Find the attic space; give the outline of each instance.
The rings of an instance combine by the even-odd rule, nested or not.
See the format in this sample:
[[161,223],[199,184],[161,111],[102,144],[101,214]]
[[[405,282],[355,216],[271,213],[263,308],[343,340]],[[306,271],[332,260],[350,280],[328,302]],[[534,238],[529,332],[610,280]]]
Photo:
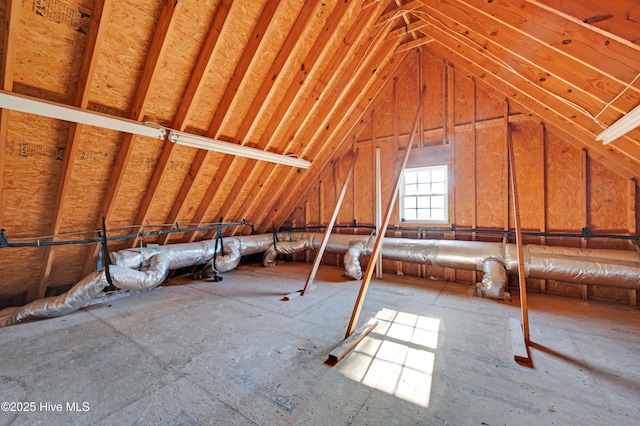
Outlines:
[[638,311],[640,280],[640,0],[543,0],[198,0],[7,0],[0,3],[0,343],[2,356],[0,424],[77,424],[632,424],[640,422],[640,318]]

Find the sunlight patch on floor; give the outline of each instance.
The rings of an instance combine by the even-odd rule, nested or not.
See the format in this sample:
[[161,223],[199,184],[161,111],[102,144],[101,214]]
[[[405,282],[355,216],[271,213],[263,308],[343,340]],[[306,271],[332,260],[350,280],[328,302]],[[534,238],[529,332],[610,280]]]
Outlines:
[[344,375],[365,385],[424,407],[429,405],[435,356],[433,351],[437,348],[440,319],[391,310],[384,308],[375,317],[378,321],[378,326],[357,345],[354,349],[340,364],[340,370]]

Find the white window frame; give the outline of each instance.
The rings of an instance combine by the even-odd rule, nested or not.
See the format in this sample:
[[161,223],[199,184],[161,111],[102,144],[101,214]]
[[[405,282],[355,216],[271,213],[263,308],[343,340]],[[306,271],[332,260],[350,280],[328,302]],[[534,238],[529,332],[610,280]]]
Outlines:
[[[449,167],[445,163],[439,165],[427,166],[406,168],[402,175],[401,185],[399,190],[400,204],[400,222],[405,223],[449,224],[449,197],[450,193],[449,186]],[[407,174],[426,171],[430,172],[437,171],[444,171],[444,185],[441,186],[445,191],[433,190],[436,186],[430,179],[424,187],[429,188],[423,192],[418,191],[411,194],[406,194],[407,186],[406,178]],[[412,208],[414,204],[417,216],[419,208],[416,203],[412,203],[409,199],[414,198],[417,202],[417,198],[428,199],[426,210],[432,210],[432,203],[436,197],[441,199],[444,198],[444,219],[420,219],[414,218],[408,219],[406,208]],[[423,185],[415,185],[419,187]],[[411,204],[412,207],[407,206]]]

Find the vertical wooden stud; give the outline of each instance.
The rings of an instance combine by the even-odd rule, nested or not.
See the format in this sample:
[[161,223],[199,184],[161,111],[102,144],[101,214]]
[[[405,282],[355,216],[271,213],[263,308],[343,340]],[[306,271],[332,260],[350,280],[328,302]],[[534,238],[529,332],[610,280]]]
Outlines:
[[[581,166],[582,188],[582,223],[583,227],[588,227],[589,223],[589,218],[588,211],[589,207],[588,186],[588,180],[587,176],[588,170],[588,157],[586,149],[581,149]],[[588,298],[588,285],[581,285],[581,296],[584,300]],[[581,248],[588,248],[588,242],[586,238],[581,238]]]
[[[628,214],[628,231],[629,235],[636,235],[637,230],[636,227],[636,182],[632,179],[628,181],[628,206],[627,210]],[[637,289],[632,289],[628,293],[629,299],[629,303],[632,307],[637,305]]]

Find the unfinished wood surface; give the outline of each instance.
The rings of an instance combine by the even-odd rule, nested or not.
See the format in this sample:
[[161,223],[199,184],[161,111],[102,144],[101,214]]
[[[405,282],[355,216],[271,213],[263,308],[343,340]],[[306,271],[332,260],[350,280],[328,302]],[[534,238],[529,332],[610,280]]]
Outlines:
[[[94,83],[95,69],[102,45],[106,30],[104,24],[109,18],[108,12],[111,7],[111,1],[97,1],[92,12],[84,54],[78,80],[73,106],[84,109],[89,105],[90,90]],[[62,216],[70,187],[74,166],[79,149],[80,138],[84,126],[74,123],[70,123],[64,150],[61,173],[51,219],[51,225],[48,235],[55,235],[59,233],[62,221]],[[49,247],[45,249],[38,294],[40,298],[44,296],[51,271],[53,260],[53,248]]]
[[359,151],[356,151],[353,155],[352,163],[346,176],[336,203],[333,214],[327,225],[321,244],[316,253],[311,271],[307,279],[300,296],[304,296],[312,285],[318,270],[327,245],[343,201],[348,188],[351,183],[356,162],[359,155]]
[[[313,163],[310,169],[302,170],[211,153],[88,126],[74,128],[65,122],[8,111],[0,112],[0,223],[10,238],[96,229],[105,215],[108,227],[123,226],[161,222],[187,224],[246,219],[261,233],[274,223],[327,224],[348,165],[339,159],[350,149],[381,150],[382,197],[391,196],[397,161],[411,131],[412,117],[422,85],[428,88],[412,165],[428,161],[450,164],[453,184],[450,225],[504,229],[509,220],[504,135],[504,98],[509,98],[521,187],[522,225],[525,229],[578,232],[585,226],[595,232],[633,233],[631,223],[638,223],[636,194],[629,187],[640,178],[640,129],[605,147],[594,139],[602,127],[592,119],[597,114],[606,127],[637,105],[640,86],[632,81],[640,71],[635,13],[628,0],[606,5],[594,2],[530,0],[514,3],[503,0],[374,1],[304,0],[237,2],[214,0],[191,2],[132,0],[104,6],[102,49],[91,54],[91,22],[99,19],[101,3],[79,0],[13,1],[0,3],[2,84],[13,92],[198,134],[210,133],[226,141],[279,153],[299,155]],[[69,284],[95,269],[96,246],[47,249],[2,249],[0,294],[29,292],[28,300],[36,297],[38,285]],[[348,188],[336,224],[373,224],[373,168],[359,164],[354,172],[358,183]],[[551,245],[630,249],[627,242],[562,238],[526,239]],[[460,233],[411,231],[413,224],[399,223],[396,207],[388,226],[409,227],[397,237],[466,238]],[[415,267],[384,260],[382,269],[440,277],[445,272],[435,265]],[[585,296],[628,301],[629,293],[591,287]],[[142,239],[142,243],[178,242],[184,234]],[[550,291],[569,293],[580,286],[548,282]],[[93,58],[94,74],[83,71],[83,58]],[[211,233],[188,234],[186,240],[211,237]],[[249,233],[249,228],[239,227],[226,232]],[[79,87],[85,87],[85,97],[78,104]],[[450,151],[436,149],[449,140]],[[466,274],[456,270],[456,279],[468,279]],[[51,271],[34,278],[34,270]],[[123,248],[123,244],[114,242],[110,249]],[[607,12],[612,18],[593,19]],[[19,268],[26,261],[34,268]]]
[[532,361],[529,354],[527,344],[524,337],[522,324],[521,320],[514,318],[510,318],[509,322],[513,356],[515,361],[519,364],[532,367]]
[[[356,83],[357,79],[350,79],[348,84],[342,84],[344,89],[332,104],[328,117],[321,120],[323,124],[316,128],[309,140],[313,142],[310,146],[315,149],[308,154],[315,158],[319,166],[327,163],[329,159],[338,153],[331,145],[319,142],[333,140],[345,141],[355,126],[357,120],[345,120],[346,117],[360,117],[372,103],[384,85],[384,81],[393,74],[403,58],[394,59],[393,54],[396,43],[380,43],[368,59],[356,68],[355,74],[346,74],[359,76],[366,75],[374,76],[363,86]],[[277,193],[284,198],[279,203],[287,206],[293,200],[297,191],[293,191],[283,194],[287,184],[296,176],[292,173],[284,179],[284,184]],[[267,206],[264,210],[268,215],[258,217],[268,223],[276,213]],[[278,212],[277,222],[281,221],[287,212]],[[305,174],[310,175],[312,168],[307,170]],[[274,201],[267,204],[272,206],[278,201]],[[337,121],[332,125],[332,119]],[[349,102],[345,102],[348,98]]]
[[376,263],[372,259],[376,259],[381,250],[385,234],[390,220],[393,213],[396,200],[401,182],[401,178],[411,152],[412,146],[415,141],[415,135],[418,130],[426,93],[426,85],[422,91],[420,97],[420,101],[414,121],[413,129],[405,150],[404,159],[395,177],[395,188],[389,201],[386,207],[386,212],[372,250],[370,255],[370,260],[362,279],[360,290],[348,325],[345,338],[349,337],[354,331],[357,325],[360,312],[366,296],[367,290],[371,280]]
[[[3,24],[2,41],[0,45],[2,49],[2,54],[0,62],[0,89],[7,91],[12,91],[13,87],[17,34],[19,22],[19,4],[18,0],[12,0],[4,3],[4,8],[0,9],[0,20]],[[0,220],[2,220],[4,183],[4,176],[6,157],[6,148],[8,140],[9,110],[1,109],[0,112]]]
[[360,327],[354,332],[347,337],[337,346],[331,351],[328,357],[331,362],[338,362],[345,356],[363,339],[378,325],[378,320],[372,319]]
[[516,243],[518,267],[518,274],[519,292],[521,315],[522,333],[523,331],[525,345],[529,344],[530,339],[529,320],[527,298],[527,286],[525,270],[525,261],[523,251],[522,231],[520,215],[519,192],[515,154],[512,138],[512,132],[507,123],[507,148],[509,157],[509,161],[511,192],[511,199],[514,219]]

